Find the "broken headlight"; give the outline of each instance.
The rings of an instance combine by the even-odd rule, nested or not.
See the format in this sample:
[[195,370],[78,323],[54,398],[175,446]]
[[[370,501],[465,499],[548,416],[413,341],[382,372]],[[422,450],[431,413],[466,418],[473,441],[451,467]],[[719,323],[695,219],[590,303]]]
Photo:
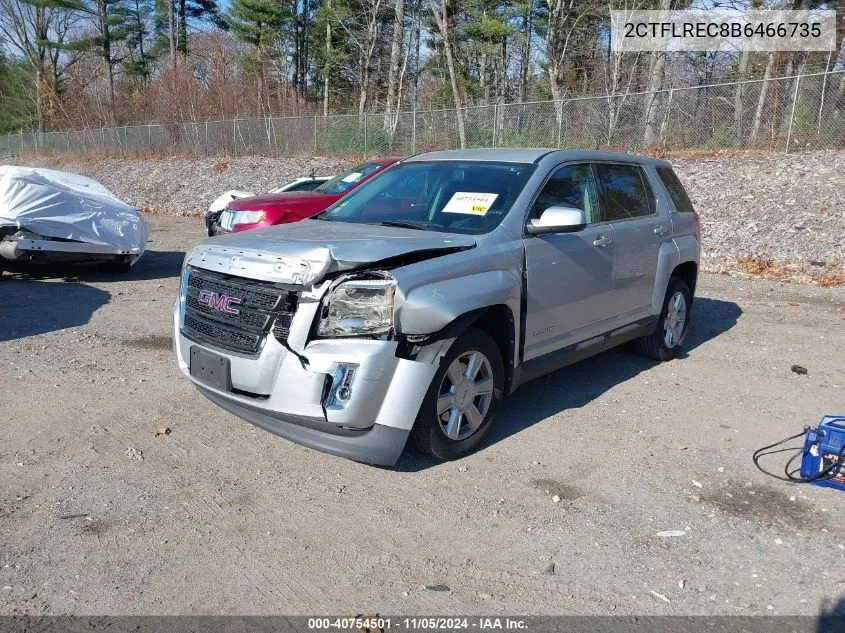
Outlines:
[[393,325],[393,310],[396,282],[392,279],[357,279],[341,283],[329,292],[325,300],[317,331],[319,337],[340,337],[366,335],[373,336],[389,333]]

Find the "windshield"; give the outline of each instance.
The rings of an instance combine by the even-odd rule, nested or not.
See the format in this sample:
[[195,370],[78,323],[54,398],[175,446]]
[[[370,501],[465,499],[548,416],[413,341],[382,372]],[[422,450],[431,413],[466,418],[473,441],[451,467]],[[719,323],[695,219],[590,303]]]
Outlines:
[[323,220],[392,225],[446,232],[476,234],[488,232],[498,226],[522,190],[527,180],[536,167],[532,164],[522,164],[491,162],[434,161],[401,163],[386,170],[316,217]]
[[320,185],[315,190],[325,194],[341,194],[348,190],[365,178],[382,167],[385,163],[379,163],[375,162],[358,165],[349,169]]

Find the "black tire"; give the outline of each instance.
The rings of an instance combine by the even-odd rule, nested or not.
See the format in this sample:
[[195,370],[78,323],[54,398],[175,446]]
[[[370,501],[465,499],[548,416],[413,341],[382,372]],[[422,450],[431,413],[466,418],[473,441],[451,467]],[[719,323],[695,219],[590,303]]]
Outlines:
[[[475,450],[481,443],[490,429],[501,406],[504,389],[504,367],[500,349],[492,338],[482,330],[470,328],[454,342],[449,351],[443,358],[423,401],[412,431],[415,445],[421,451],[438,460],[445,461],[459,458]],[[471,352],[480,352],[487,359],[493,383],[491,397],[482,421],[468,436],[462,439],[450,439],[442,428],[445,423],[437,413],[437,406],[441,388],[446,384],[445,377],[455,360]],[[476,405],[483,404],[484,395],[478,395],[466,401],[480,412]],[[458,427],[469,423],[459,418]],[[484,372],[487,368],[483,366],[479,372]]]
[[[672,277],[669,282],[659,318],[652,334],[635,340],[635,348],[639,354],[658,361],[667,361],[676,357],[685,342],[689,330],[692,302],[692,295],[688,285],[684,280],[678,277]],[[667,316],[671,304],[679,293],[683,297],[685,308],[682,330],[677,340],[673,341],[671,345],[667,344],[666,337]]]

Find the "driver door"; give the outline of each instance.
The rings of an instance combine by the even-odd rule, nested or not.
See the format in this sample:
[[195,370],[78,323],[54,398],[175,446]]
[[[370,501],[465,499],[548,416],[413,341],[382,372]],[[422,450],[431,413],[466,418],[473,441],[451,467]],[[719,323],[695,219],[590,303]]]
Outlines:
[[530,360],[602,334],[613,327],[613,265],[615,249],[613,227],[602,222],[596,179],[592,165],[588,163],[562,165],[554,171],[537,196],[528,218],[529,222],[551,206],[578,208],[585,211],[588,226],[579,232],[544,234],[524,237],[527,294],[525,342],[523,360]]

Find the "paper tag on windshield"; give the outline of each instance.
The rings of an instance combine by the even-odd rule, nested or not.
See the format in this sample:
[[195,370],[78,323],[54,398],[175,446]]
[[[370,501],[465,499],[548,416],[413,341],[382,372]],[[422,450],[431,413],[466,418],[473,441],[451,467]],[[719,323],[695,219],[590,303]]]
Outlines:
[[443,209],[443,213],[454,213],[484,216],[493,204],[499,194],[485,193],[463,192],[456,192]]
[[351,183],[355,182],[361,178],[362,174],[359,172],[354,172],[342,178],[342,182]]

